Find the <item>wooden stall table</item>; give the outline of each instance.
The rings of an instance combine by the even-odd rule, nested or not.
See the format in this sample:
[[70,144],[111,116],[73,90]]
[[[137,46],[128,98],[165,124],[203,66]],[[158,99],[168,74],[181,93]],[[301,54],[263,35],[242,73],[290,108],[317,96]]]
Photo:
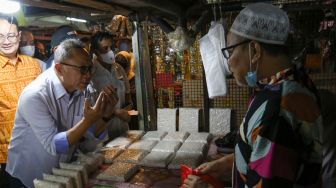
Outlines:
[[[104,170],[110,166],[110,164],[105,164],[100,167],[99,171],[95,173],[89,181],[87,188],[102,188],[107,187],[123,188],[177,188],[181,186],[180,170],[172,170],[165,168],[159,168],[141,167],[139,171],[127,182],[119,182],[104,180],[100,180],[96,179],[97,175]],[[204,162],[209,161],[217,159],[223,156],[222,154],[217,154],[217,148],[213,141],[212,141],[209,148],[207,157]]]

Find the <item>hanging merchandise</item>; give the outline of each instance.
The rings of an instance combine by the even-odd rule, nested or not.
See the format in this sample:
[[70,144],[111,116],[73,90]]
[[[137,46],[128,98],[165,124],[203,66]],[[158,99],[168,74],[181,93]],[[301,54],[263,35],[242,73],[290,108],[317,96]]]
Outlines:
[[131,23],[128,19],[127,17],[120,15],[115,15],[112,19],[110,23],[107,28],[113,35],[115,35],[120,38],[131,38],[133,34],[133,29]]
[[187,31],[180,26],[177,26],[175,30],[175,31],[169,33],[168,35],[169,43],[172,49],[176,50],[177,51],[182,51],[189,48],[193,43],[194,41],[194,39],[188,35]]
[[227,93],[226,76],[231,74],[228,67],[227,61],[224,57],[222,53],[221,49],[225,47],[226,42],[225,41],[225,34],[224,29],[222,24],[217,22],[213,22],[211,27],[208,33],[200,39],[200,47],[201,55],[204,67],[209,96],[209,98],[212,98],[220,96],[225,96]]

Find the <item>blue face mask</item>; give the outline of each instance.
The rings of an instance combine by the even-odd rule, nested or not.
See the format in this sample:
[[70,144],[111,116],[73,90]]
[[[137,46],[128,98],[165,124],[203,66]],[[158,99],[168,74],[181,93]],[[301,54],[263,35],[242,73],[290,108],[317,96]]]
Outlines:
[[245,78],[249,87],[257,87],[257,75],[256,71],[250,71],[246,74]]
[[251,87],[257,87],[257,75],[258,63],[257,66],[256,71],[252,71],[252,65],[251,67],[252,62],[251,57],[251,50],[249,45],[249,53],[250,67],[250,71],[248,71],[245,77],[245,79],[247,83],[248,86]]

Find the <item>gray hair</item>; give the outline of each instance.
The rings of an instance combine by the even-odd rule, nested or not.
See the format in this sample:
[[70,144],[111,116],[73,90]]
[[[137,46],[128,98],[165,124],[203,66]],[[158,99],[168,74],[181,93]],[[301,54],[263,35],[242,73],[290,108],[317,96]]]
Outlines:
[[54,54],[54,62],[57,63],[61,63],[65,61],[66,60],[71,57],[72,53],[72,49],[84,49],[84,43],[76,39],[66,39],[68,40],[64,40],[57,48]]

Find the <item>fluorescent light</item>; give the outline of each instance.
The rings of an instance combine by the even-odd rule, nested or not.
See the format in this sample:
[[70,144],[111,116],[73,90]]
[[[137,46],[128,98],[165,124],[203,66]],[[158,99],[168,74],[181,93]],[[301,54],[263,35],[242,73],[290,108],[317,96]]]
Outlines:
[[66,20],[78,22],[86,23],[87,21],[83,19],[81,19],[70,17],[66,17]]
[[15,1],[5,0],[1,0],[0,13],[7,14],[12,14],[19,11],[20,9],[20,3]]

